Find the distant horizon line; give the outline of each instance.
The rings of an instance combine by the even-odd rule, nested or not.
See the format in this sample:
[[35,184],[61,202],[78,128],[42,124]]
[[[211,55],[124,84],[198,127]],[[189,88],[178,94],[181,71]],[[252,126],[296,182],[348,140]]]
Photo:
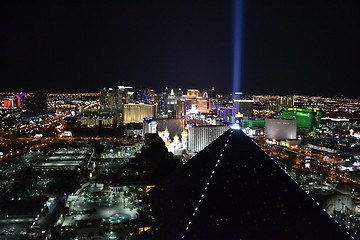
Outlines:
[[[333,95],[324,95],[298,94],[283,94],[265,93],[267,94],[261,93],[255,93],[252,91],[250,92],[241,92],[245,95],[260,96],[296,96],[309,97],[330,98],[336,98],[355,99],[359,99],[360,97],[349,96],[345,94]],[[65,95],[68,94],[77,95],[86,94],[99,95],[101,88],[98,92],[92,91],[87,91],[79,92],[71,91],[67,92],[61,91],[47,91],[43,90],[27,91],[1,91],[0,94],[10,94],[27,93],[44,92],[48,94],[61,94]],[[208,92],[208,90],[200,90],[197,88],[170,88],[169,86],[169,89],[180,89],[185,92],[186,91],[190,89],[195,89],[200,91],[201,92]],[[135,89],[151,89],[155,90],[156,94],[159,89],[153,88],[135,87]],[[229,93],[218,93],[215,95],[230,95],[235,93],[233,92]],[[165,87],[161,89],[165,89],[168,87]]]

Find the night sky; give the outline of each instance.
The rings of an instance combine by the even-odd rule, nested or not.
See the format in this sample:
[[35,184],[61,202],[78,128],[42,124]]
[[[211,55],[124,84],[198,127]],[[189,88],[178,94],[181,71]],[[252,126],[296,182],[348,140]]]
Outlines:
[[[219,93],[230,93],[232,89],[232,48],[233,30],[232,1],[195,1],[143,1],[123,0],[113,1],[61,0],[20,1],[10,0],[0,2],[0,91],[24,91],[45,90],[51,92],[98,92],[100,88],[121,85],[156,88],[173,87],[207,89],[214,83]],[[318,96],[336,96],[359,97],[360,63],[360,0],[296,1],[271,1],[249,0],[244,3],[242,54],[241,90],[246,93],[263,94],[300,94]]]

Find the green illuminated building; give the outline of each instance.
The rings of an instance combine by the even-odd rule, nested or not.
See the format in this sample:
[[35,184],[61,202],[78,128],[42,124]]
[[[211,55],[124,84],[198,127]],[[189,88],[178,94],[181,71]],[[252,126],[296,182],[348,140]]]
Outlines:
[[242,126],[245,127],[263,127],[264,129],[265,125],[265,120],[246,120],[242,122]]
[[[321,118],[323,114],[323,111],[317,108],[283,108],[279,110],[279,115],[274,118],[285,119],[297,119],[297,123],[298,129],[305,130],[313,130],[318,129],[322,126],[321,123]],[[246,120],[248,121],[243,121],[242,126],[245,127],[265,127],[265,120]]]
[[317,108],[284,108],[280,110],[279,114],[280,115],[275,118],[286,119],[297,119],[297,123],[298,129],[309,130],[319,129],[321,126],[321,118],[323,114],[323,111]]

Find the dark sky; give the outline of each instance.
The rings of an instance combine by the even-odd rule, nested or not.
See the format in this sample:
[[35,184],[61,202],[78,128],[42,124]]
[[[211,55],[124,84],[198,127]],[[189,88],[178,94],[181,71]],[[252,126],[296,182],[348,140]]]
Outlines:
[[[228,93],[232,92],[232,1],[196,1],[132,1],[47,0],[35,1],[30,0],[18,1],[13,0],[0,2],[0,91],[17,91],[21,89],[28,92],[40,89],[52,92],[96,92],[103,87],[114,87],[118,85],[128,85],[142,87],[162,88],[166,86],[173,87],[208,89],[213,83],[220,93]],[[321,1],[279,1],[251,0],[245,1],[244,12],[242,70],[242,91],[261,94],[297,94],[359,97],[358,88],[360,76],[360,1],[355,0]]]

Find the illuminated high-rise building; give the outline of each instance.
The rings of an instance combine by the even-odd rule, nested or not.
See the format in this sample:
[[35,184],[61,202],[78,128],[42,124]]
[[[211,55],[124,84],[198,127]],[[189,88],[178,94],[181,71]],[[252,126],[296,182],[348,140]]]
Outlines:
[[296,139],[297,135],[297,123],[296,119],[278,119],[274,118],[274,119],[270,118],[266,118],[265,121],[265,137],[271,139],[285,140],[288,139]]
[[100,97],[99,97],[101,108],[104,113],[110,114],[114,114],[114,119],[115,125],[122,124],[123,124],[123,120],[124,104],[128,103],[131,98],[132,94],[129,93],[132,92],[132,87],[119,86],[115,89],[111,88],[104,88],[100,90]]
[[207,126],[194,126],[189,128],[188,131],[188,147],[187,149],[194,154],[195,154],[201,151],[213,141],[216,139],[226,131],[230,128],[228,126],[220,125],[209,125]]
[[167,87],[161,93],[158,99],[158,106],[156,107],[159,111],[159,117],[172,118],[181,118],[184,114],[185,113],[184,108],[184,104],[182,100],[181,101],[181,97],[183,94],[183,90],[182,92],[181,88],[175,89],[171,89]]
[[200,96],[200,91],[196,89],[188,89],[187,92],[187,96],[188,96],[191,97],[189,96],[195,97],[195,98]]
[[217,109],[217,117],[221,120],[228,122],[234,122],[234,117],[236,113],[236,109],[233,107],[222,107]]
[[143,103],[149,104],[153,103],[152,96],[154,90],[146,88],[134,88],[133,91],[133,98],[132,96],[133,100],[128,102]]
[[276,98],[276,111],[278,111],[283,108],[289,108],[294,107],[294,100],[295,100],[293,96],[280,96]]
[[254,115],[253,111],[254,99],[252,96],[244,95],[243,93],[239,92],[235,92],[233,98],[233,104],[236,111],[235,110],[235,115],[239,113],[241,113],[243,116],[243,120],[246,120],[253,119]]
[[22,92],[20,93],[15,95],[15,100],[17,108],[18,107],[22,107],[23,99],[26,97],[31,96],[28,94],[26,94]]
[[139,103],[139,104],[132,103],[128,103],[123,105],[123,115],[122,124],[135,123],[142,123],[144,118],[147,118],[154,117],[154,105],[150,104]]
[[154,119],[156,118],[144,118],[143,123],[143,134],[156,134],[157,132],[157,128],[158,122]]
[[99,96],[100,104],[101,106],[103,111],[113,113],[118,113],[122,111],[123,105],[124,104],[129,102],[129,96],[128,92],[132,91],[132,87],[119,86],[116,88],[104,88],[100,90],[100,98]]
[[208,93],[206,92],[201,93],[199,90],[195,89],[188,89],[187,94],[188,95],[183,95],[182,98],[183,99],[186,111],[188,114],[207,113],[211,112],[210,111],[210,102]]

